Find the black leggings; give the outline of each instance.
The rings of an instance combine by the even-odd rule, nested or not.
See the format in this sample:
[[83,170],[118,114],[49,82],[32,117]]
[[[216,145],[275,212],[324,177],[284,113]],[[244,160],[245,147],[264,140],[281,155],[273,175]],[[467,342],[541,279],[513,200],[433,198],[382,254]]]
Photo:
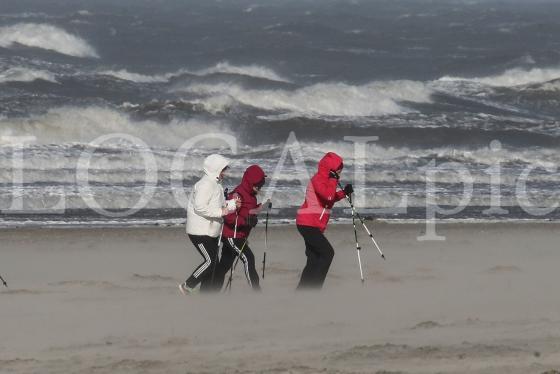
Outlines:
[[237,239],[223,237],[222,239],[223,245],[221,258],[216,271],[215,281],[214,285],[217,289],[221,289],[226,278],[229,279],[229,272],[234,262],[238,255],[240,256],[240,260],[243,262],[245,275],[250,286],[256,291],[260,291],[259,278],[255,263],[255,257],[245,238],[235,238]]
[[186,285],[191,288],[196,287],[200,282],[200,292],[206,292],[214,290],[213,283],[213,279],[216,275],[216,270],[218,259],[218,237],[214,238],[209,236],[188,235],[190,239],[199,253],[204,257],[204,262],[200,264],[186,281]]
[[322,288],[324,282],[334,255],[334,250],[329,242],[318,227],[302,226],[298,225],[297,228],[299,232],[304,238],[306,249],[307,262],[305,267],[302,272],[300,281],[296,289],[318,289]]

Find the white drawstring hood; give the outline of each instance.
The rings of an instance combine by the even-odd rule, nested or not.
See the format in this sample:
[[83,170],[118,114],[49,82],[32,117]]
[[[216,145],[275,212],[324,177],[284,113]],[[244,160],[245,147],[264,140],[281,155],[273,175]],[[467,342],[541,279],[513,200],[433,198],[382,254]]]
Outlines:
[[219,237],[223,220],[222,217],[222,209],[225,203],[224,192],[220,182],[220,175],[224,168],[228,166],[229,160],[219,154],[214,154],[207,157],[204,161],[203,166],[204,176],[194,185],[187,204],[187,219],[186,230],[189,235],[203,235],[213,237]]
[[222,156],[218,154],[213,154],[205,158],[203,165],[203,170],[206,176],[213,178],[217,181],[219,178],[221,171],[229,165],[229,160]]

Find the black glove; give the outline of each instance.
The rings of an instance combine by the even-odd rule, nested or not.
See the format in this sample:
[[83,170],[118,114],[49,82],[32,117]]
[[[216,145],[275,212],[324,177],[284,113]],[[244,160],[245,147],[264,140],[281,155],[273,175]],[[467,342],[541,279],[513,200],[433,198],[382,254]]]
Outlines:
[[340,175],[333,170],[331,170],[329,174],[330,177],[335,179],[339,181]]
[[346,185],[343,190],[346,195],[349,196],[354,192],[352,184],[346,184]]
[[247,218],[246,223],[248,226],[255,227],[257,225],[258,221],[258,217],[255,215],[249,215]]

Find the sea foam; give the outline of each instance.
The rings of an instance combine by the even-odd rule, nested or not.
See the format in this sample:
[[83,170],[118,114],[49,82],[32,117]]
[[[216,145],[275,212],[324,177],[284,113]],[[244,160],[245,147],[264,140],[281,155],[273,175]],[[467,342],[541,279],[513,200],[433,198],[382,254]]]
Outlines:
[[55,75],[47,71],[24,68],[17,67],[13,67],[0,72],[0,83],[9,82],[31,82],[37,80],[42,80],[57,83]]
[[186,92],[205,96],[201,103],[215,108],[216,102],[229,103],[224,97],[230,98],[242,104],[264,110],[285,112],[309,117],[334,116],[351,117],[372,116],[396,114],[409,111],[400,102],[430,102],[431,91],[423,83],[403,80],[399,81],[375,82],[363,85],[351,85],[339,82],[331,83],[322,83],[304,87],[294,90],[285,90],[281,89],[271,90],[249,89],[236,84],[195,84],[182,87],[175,87],[171,91],[180,92]]
[[490,86],[499,87],[510,87],[519,86],[542,83],[554,80],[560,78],[560,68],[534,68],[529,70],[518,68],[505,71],[501,74],[485,77],[474,77],[470,78],[462,77],[445,76],[439,79],[439,81],[464,81],[478,83]]
[[50,50],[70,56],[99,58],[99,56],[93,47],[85,40],[77,36],[73,35],[58,27],[47,24],[23,23],[19,23],[14,25],[0,28],[0,47],[8,48],[18,44],[26,46]]

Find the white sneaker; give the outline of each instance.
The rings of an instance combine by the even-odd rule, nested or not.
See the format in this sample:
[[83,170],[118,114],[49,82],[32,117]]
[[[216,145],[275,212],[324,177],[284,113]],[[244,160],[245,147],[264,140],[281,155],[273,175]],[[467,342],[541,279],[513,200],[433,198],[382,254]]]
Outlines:
[[193,293],[194,291],[194,290],[186,285],[186,283],[182,283],[178,286],[180,290],[180,292],[184,295],[189,295]]

